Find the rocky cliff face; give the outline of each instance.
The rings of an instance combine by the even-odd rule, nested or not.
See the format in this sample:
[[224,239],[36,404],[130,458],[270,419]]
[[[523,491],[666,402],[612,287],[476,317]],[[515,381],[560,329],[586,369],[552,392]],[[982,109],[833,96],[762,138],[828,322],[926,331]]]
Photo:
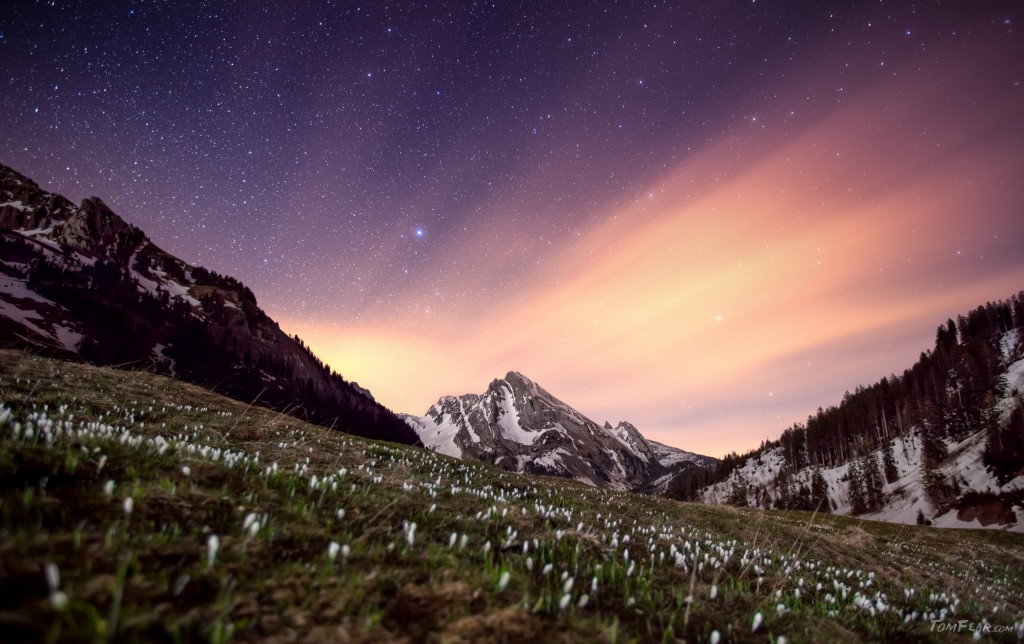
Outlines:
[[367,392],[328,369],[296,338],[289,337],[258,307],[252,291],[236,280],[188,264],[158,248],[140,229],[124,221],[97,197],[87,198],[78,207],[62,196],[46,192],[28,178],[0,164],[0,344],[66,358],[156,370],[188,380],[247,402],[253,401],[364,436],[414,444],[418,437],[398,417],[375,402]]
[[10,168],[0,165],[0,229],[36,230],[50,227],[55,223],[66,219],[75,208],[74,204],[62,196],[41,190],[36,183]]
[[72,210],[56,229],[53,236],[54,241],[69,248],[78,250],[97,258],[125,264],[134,252],[148,240],[142,231],[126,222],[118,216],[98,197],[84,199],[80,206]]
[[629,423],[599,425],[557,398],[522,374],[510,372],[502,379],[495,379],[482,395],[471,394],[443,397],[421,417],[404,416],[426,447],[451,456],[488,462],[511,471],[566,477],[599,487],[657,491],[655,483],[665,486],[674,475],[691,468],[714,465],[715,460],[661,445],[658,451]]

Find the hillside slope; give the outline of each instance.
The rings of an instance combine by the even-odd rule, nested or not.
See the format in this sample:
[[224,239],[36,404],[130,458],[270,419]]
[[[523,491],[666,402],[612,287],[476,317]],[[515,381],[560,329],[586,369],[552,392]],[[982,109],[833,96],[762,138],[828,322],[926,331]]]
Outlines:
[[361,435],[406,443],[417,443],[416,435],[396,416],[373,400],[367,392],[330,370],[312,354],[298,338],[289,337],[258,307],[252,291],[237,281],[188,264],[160,249],[140,230],[121,219],[97,197],[87,198],[78,207],[59,195],[42,190],[35,182],[0,164],[0,344],[64,358],[150,369],[201,384],[245,402],[254,401],[310,420]]
[[990,640],[1010,641],[1024,634],[1024,536],[1001,532],[944,530],[858,521],[832,515],[712,507],[589,487],[568,480],[519,475],[428,451],[347,436],[151,373],[130,373],[0,350],[0,629],[5,639],[41,641],[143,640],[454,641],[707,641],[717,634],[722,641],[910,641],[968,639],[974,634],[960,619]]
[[923,354],[913,369],[846,396],[840,406],[819,411],[804,424],[787,430],[780,439],[742,457],[731,455],[722,460],[718,481],[704,489],[698,497],[706,502],[756,507],[813,508],[905,524],[927,522],[937,526],[1024,531],[1024,344],[1020,328],[1024,323],[1024,294],[1005,302],[990,303],[938,328],[935,350]]

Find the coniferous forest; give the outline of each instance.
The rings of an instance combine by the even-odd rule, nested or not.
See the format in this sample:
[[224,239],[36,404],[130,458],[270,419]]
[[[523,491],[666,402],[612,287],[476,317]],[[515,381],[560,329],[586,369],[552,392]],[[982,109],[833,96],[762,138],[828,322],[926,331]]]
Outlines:
[[[882,487],[898,478],[891,439],[919,430],[922,454],[922,480],[928,497],[936,507],[958,495],[957,484],[935,470],[947,455],[947,443],[958,441],[983,428],[986,433],[983,461],[1001,485],[1018,475],[1024,461],[1024,393],[1009,388],[1004,369],[1024,354],[1024,290],[1006,300],[987,303],[938,327],[933,348],[923,352],[911,368],[845,394],[839,404],[820,408],[803,423],[798,423],[785,430],[777,441],[767,441],[746,454],[731,453],[723,457],[708,484],[724,480],[748,459],[759,459],[768,450],[780,447],[786,463],[776,479],[782,496],[774,505],[800,509],[828,509],[820,469],[849,464],[847,484],[854,514],[876,510],[882,505]],[[813,468],[810,487],[787,487],[789,476],[805,468]],[[746,490],[737,485],[729,500],[736,505],[747,505]],[[757,505],[769,506],[767,498]]]

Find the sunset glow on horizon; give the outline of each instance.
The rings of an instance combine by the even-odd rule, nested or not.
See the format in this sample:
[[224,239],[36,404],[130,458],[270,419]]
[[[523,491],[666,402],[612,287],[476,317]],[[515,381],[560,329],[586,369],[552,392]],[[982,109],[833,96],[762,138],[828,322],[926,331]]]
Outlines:
[[[601,213],[599,225],[534,255],[536,268],[521,277],[517,288],[498,293],[482,307],[429,311],[413,306],[446,269],[441,265],[424,272],[427,281],[408,283],[409,313],[398,319],[387,311],[358,325],[309,324],[283,318],[285,328],[298,334],[332,365],[369,387],[382,402],[401,412],[421,414],[441,396],[480,392],[508,370],[520,371],[599,422],[629,420],[650,438],[713,456],[752,448],[821,407],[838,403],[844,392],[910,367],[920,352],[930,348],[938,324],[983,302],[1008,297],[1024,287],[1024,262],[1008,265],[998,275],[972,274],[980,257],[999,256],[1014,239],[1000,239],[999,232],[1015,222],[978,219],[966,213],[1002,212],[1005,187],[1023,174],[1024,167],[993,162],[993,137],[1017,126],[1017,115],[998,105],[979,121],[965,117],[932,148],[914,144],[918,131],[900,131],[917,114],[919,127],[928,128],[927,101],[916,95],[888,108],[892,119],[886,128],[872,117],[889,94],[880,89],[778,145],[767,145],[757,161],[738,169],[722,168],[729,155],[712,147],[687,160],[618,212]],[[491,233],[487,217],[451,250],[470,253],[467,263],[497,274],[520,266],[515,258],[471,256]]]

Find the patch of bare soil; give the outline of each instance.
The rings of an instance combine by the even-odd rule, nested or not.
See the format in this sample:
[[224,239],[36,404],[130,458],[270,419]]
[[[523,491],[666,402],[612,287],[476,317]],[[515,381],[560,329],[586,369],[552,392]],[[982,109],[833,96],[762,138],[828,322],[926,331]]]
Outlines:
[[394,614],[402,616],[401,629],[418,638],[426,637],[429,633],[436,632],[455,617],[453,610],[474,610],[482,607],[478,601],[481,591],[472,589],[468,583],[461,581],[425,585],[407,584],[400,589],[395,600]]
[[520,607],[509,607],[487,615],[474,615],[463,618],[452,624],[440,635],[440,641],[445,643],[468,642],[529,642],[535,640],[540,634],[539,625],[529,613]]
[[994,524],[1003,525],[1015,523],[1017,518],[1011,506],[1000,499],[991,499],[965,507],[961,507],[957,514],[957,518],[962,521],[968,522],[978,519],[981,525],[986,526]]

